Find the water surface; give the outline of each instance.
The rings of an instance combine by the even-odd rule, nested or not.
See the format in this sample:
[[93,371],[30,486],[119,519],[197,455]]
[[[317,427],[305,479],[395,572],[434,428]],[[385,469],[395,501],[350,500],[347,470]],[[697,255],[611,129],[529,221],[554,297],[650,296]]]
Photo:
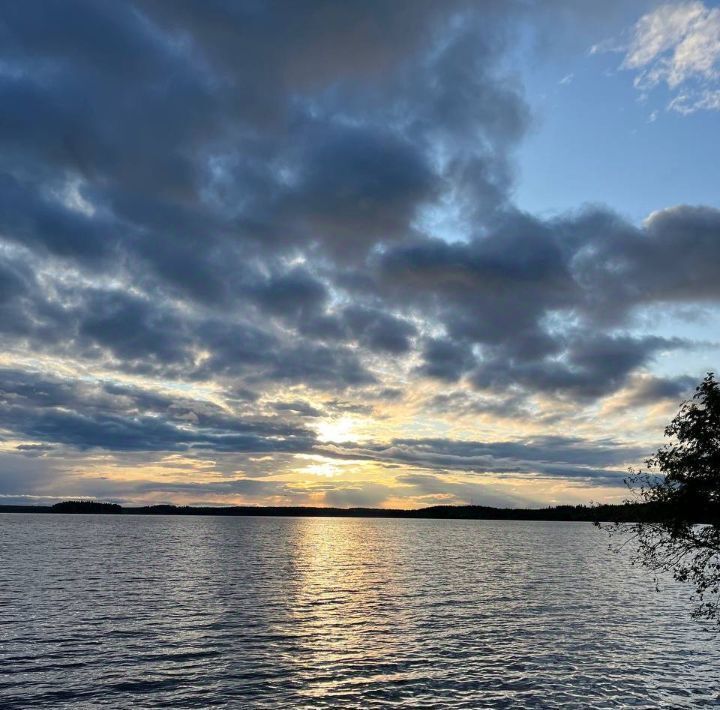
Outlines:
[[0,707],[5,708],[192,708],[501,708],[720,707],[720,639],[689,618],[688,588],[670,583],[656,594],[651,574],[608,552],[605,536],[588,523],[444,520],[99,516],[0,514]]

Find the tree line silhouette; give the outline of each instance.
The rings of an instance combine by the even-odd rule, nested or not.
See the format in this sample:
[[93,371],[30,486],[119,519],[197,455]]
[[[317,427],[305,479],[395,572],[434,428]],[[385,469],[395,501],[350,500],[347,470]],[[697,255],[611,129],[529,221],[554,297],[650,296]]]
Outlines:
[[[665,504],[657,502],[628,502],[621,504],[565,505],[543,508],[502,508],[474,505],[440,505],[417,509],[339,508],[291,506],[179,506],[164,504],[159,505],[124,507],[114,503],[82,500],[59,502],[52,506],[0,505],[0,512],[18,512],[80,514],[169,515],[254,516],[342,517],[456,519],[603,522],[616,522],[620,523],[661,521],[667,518],[668,512]],[[696,522],[708,522],[698,518]]]

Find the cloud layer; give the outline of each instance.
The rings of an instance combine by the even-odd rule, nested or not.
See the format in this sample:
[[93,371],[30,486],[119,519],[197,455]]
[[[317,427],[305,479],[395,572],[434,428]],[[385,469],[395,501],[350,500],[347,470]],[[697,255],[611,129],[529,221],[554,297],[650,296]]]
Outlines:
[[[690,378],[646,373],[656,358],[696,347],[690,338],[639,326],[653,312],[714,307],[720,300],[720,209],[682,205],[659,211],[638,226],[600,205],[550,219],[523,213],[513,204],[513,154],[534,121],[508,58],[523,32],[569,11],[562,3],[540,7],[522,2],[315,2],[73,2],[45,2],[42,13],[27,4],[11,3],[0,12],[0,242],[0,331],[6,348],[0,376],[0,432],[8,464],[0,494],[58,496],[83,493],[127,499],[314,500],[331,504],[385,504],[394,500],[527,500],[518,494],[485,486],[505,476],[617,487],[620,467],[641,454],[637,446],[602,434],[539,439],[532,426],[561,426],[613,397],[640,408],[683,395]],[[702,66],[685,48],[712,47],[714,12],[694,3],[642,18],[625,62],[651,82],[679,86],[691,76],[714,79],[714,54]],[[312,473],[319,459],[332,468],[356,460],[364,473]],[[477,415],[488,425],[485,438],[460,423]],[[496,439],[493,420],[523,426]],[[192,462],[182,469],[165,464],[179,455]],[[152,478],[132,479],[133,465]],[[118,473],[98,477],[102,464]]]

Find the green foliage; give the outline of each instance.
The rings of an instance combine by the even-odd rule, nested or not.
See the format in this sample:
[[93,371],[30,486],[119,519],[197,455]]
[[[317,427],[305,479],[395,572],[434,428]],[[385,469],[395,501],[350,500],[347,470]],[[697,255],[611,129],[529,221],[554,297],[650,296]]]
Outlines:
[[720,385],[710,372],[696,389],[694,397],[682,405],[677,415],[664,431],[671,441],[645,461],[649,471],[632,471],[627,483],[640,500],[651,505],[657,514],[656,519],[609,527],[611,532],[625,538],[629,531],[632,536],[623,542],[623,546],[632,539],[636,545],[633,560],[657,572],[671,573],[676,580],[693,584],[697,601],[693,616],[720,623]]

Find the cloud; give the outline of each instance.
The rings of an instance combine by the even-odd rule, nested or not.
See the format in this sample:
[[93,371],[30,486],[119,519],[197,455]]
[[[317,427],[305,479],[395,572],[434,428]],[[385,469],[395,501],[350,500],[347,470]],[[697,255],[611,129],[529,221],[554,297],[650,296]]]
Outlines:
[[470,377],[479,388],[497,390],[503,387],[520,384],[529,390],[565,395],[578,399],[596,399],[620,389],[629,375],[650,361],[656,352],[676,349],[682,346],[683,342],[654,337],[638,338],[623,336],[590,335],[571,340],[563,346],[563,359],[545,358],[538,360],[529,360],[509,357],[506,349],[499,349],[493,357],[483,361]]
[[553,415],[542,415],[537,412],[533,413],[529,408],[525,407],[525,397],[518,391],[506,396],[501,395],[490,397],[480,395],[461,389],[434,395],[427,404],[431,411],[458,416],[470,416],[480,414],[490,415],[496,418],[512,419],[529,418],[535,417],[538,421],[549,418]]
[[467,343],[455,342],[449,339],[432,338],[426,342],[423,352],[423,365],[419,368],[419,372],[428,376],[442,380],[455,381],[475,365],[476,361],[471,348]]
[[662,402],[670,402],[677,405],[682,400],[691,396],[697,383],[693,378],[685,376],[671,378],[648,375],[644,375],[636,378],[632,381],[626,391],[620,394],[620,399],[616,406],[624,408],[631,408],[652,405]]
[[374,483],[362,483],[358,484],[339,486],[326,491],[324,497],[325,503],[330,506],[341,507],[375,507],[379,506],[387,500],[393,494],[393,488],[386,485]]
[[306,402],[302,401],[296,401],[282,402],[273,402],[272,407],[279,412],[290,412],[301,416],[314,418],[322,416],[322,411]]
[[[46,349],[61,342],[68,355],[104,361],[126,371],[184,378],[230,375],[277,353],[265,369],[268,379],[372,382],[359,358],[336,341],[393,354],[409,352],[415,327],[374,305],[357,303],[330,313],[334,260],[358,262],[375,244],[399,241],[414,233],[419,212],[430,203],[456,198],[494,206],[506,200],[512,171],[506,150],[524,134],[528,113],[520,92],[500,71],[509,9],[490,3],[481,10],[464,3],[416,2],[411,10],[389,3],[339,8],[322,2],[309,14],[283,2],[260,6],[218,2],[201,10],[186,3],[139,2],[104,10],[80,0],[67,5],[51,2],[42,14],[14,8],[3,16],[0,94],[10,108],[0,121],[0,188],[2,240],[28,250],[26,258],[45,273],[42,286],[13,314],[23,333]],[[301,363],[287,342],[300,336]],[[279,333],[275,320],[298,331]],[[211,350],[199,368],[198,352]]]
[[402,354],[408,352],[411,347],[411,339],[417,332],[415,326],[407,321],[377,310],[356,306],[352,306],[345,309],[342,314],[342,318],[351,335],[372,351],[396,354]]
[[318,449],[326,455],[362,460],[363,459],[445,472],[451,471],[494,476],[556,478],[583,481],[592,485],[622,486],[626,473],[616,466],[634,462],[643,454],[640,448],[611,440],[589,441],[578,438],[555,436],[543,436],[519,441],[473,441],[436,438],[416,439],[395,439],[388,443],[345,443]]
[[500,487],[482,483],[449,481],[443,477],[427,474],[408,474],[397,477],[398,482],[409,488],[412,495],[420,499],[423,505],[439,504],[444,505],[470,504],[497,507],[508,507],[513,508],[527,506],[528,500],[520,495],[510,493]]
[[693,113],[698,110],[720,110],[720,89],[704,89],[696,93],[681,93],[674,97],[668,105],[668,108],[681,114],[686,115]]
[[58,444],[82,450],[101,449],[112,451],[163,451],[294,452],[309,451],[314,445],[314,432],[304,427],[278,418],[236,414],[212,403],[109,383],[92,383],[52,378],[35,373],[5,369],[1,372],[0,401],[0,428],[18,437],[34,442]]
[[720,78],[720,9],[706,6],[703,2],[694,0],[689,2],[679,2],[662,4],[640,18],[635,25],[628,45],[624,49],[625,53],[622,68],[636,72],[634,83],[639,90],[647,93],[662,83],[675,93],[667,108],[685,115],[700,110],[720,110],[717,85]]
[[47,462],[33,457],[29,457],[11,453],[0,452],[0,496],[0,504],[5,503],[11,504],[13,500],[4,500],[8,497],[16,498],[29,492],[41,490],[48,485],[60,475],[57,465],[49,466]]
[[[28,470],[46,470],[79,495],[83,484],[62,477],[55,456],[70,456],[75,467],[101,451],[124,459],[180,454],[221,461],[234,481],[230,458],[256,453],[282,463],[319,449],[316,433],[326,419],[362,418],[363,441],[332,452],[333,457],[363,456],[380,466],[414,466],[440,477],[442,468],[615,481],[613,464],[592,464],[594,443],[581,451],[587,463],[554,454],[535,460],[535,444],[513,454],[459,442],[402,438],[397,432],[453,430],[453,417],[482,414],[552,423],[531,401],[556,399],[576,412],[639,381],[659,354],[694,346],[691,342],[637,329],[638,320],[649,310],[719,304],[720,210],[681,205],[653,213],[641,226],[596,206],[550,219],[523,213],[513,205],[514,153],[534,122],[520,82],[508,67],[516,39],[528,31],[546,32],[577,12],[606,16],[591,3],[437,2],[293,3],[147,1],[108,4],[49,0],[40,11],[18,2],[7,8],[0,23],[0,264],[0,328],[4,348],[0,384],[0,424],[4,441]],[[675,83],[677,110],[714,104],[713,69],[700,63],[698,46],[712,47],[714,13],[695,2],[692,18],[637,25],[647,51],[633,50],[632,71],[663,69],[655,83]],[[398,491],[338,484],[334,501],[381,503]],[[689,55],[672,70],[664,63],[671,52]],[[151,495],[151,489],[116,489],[116,495]],[[255,464],[253,479],[267,475],[273,463]],[[41,488],[28,472],[26,493]],[[112,493],[110,483],[95,483],[92,490]],[[237,484],[237,495],[251,495],[248,483]],[[652,395],[649,384],[631,406]],[[266,495],[291,495],[268,487]]]
[[651,362],[657,353],[694,345],[683,340],[631,335],[627,330],[641,310],[680,304],[717,303],[720,298],[715,266],[719,258],[720,210],[682,206],[653,213],[640,228],[601,207],[544,221],[511,212],[501,218],[490,233],[466,242],[450,243],[437,239],[414,240],[388,249],[375,262],[374,286],[384,299],[433,319],[444,328],[445,337],[426,340],[420,373],[453,382],[466,375],[478,387],[497,390],[517,385],[531,390],[564,394],[582,399],[601,397],[622,387],[628,375]]

